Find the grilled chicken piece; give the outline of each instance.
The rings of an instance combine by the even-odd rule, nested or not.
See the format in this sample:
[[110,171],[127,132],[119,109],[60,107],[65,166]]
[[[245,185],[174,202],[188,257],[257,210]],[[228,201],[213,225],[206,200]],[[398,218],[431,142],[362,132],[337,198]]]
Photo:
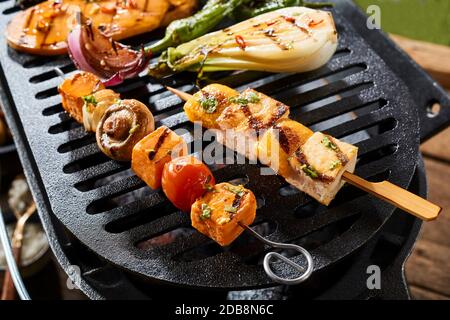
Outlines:
[[229,99],[238,95],[239,95],[239,92],[226,86],[218,84],[211,84],[201,89],[201,90],[194,94],[192,98],[188,100],[184,106],[184,110],[188,118],[192,122],[200,122],[203,127],[210,129],[220,129],[216,121],[226,107],[230,105]]
[[289,107],[267,96],[252,89],[247,89],[238,96],[233,97],[230,101],[232,102],[229,106],[225,108],[221,114],[217,119],[217,123],[221,130],[217,132],[217,138],[219,142],[245,156],[253,161],[257,159],[257,153],[258,135],[262,133],[274,125],[280,120],[289,116]]
[[249,226],[255,220],[257,206],[255,197],[251,190],[246,189],[242,186],[237,186],[227,183],[221,183],[215,185],[212,190],[207,192],[192,205],[191,210],[191,216],[192,226],[200,232],[212,239],[222,246],[226,246],[233,242],[244,230],[238,223],[239,222]]
[[286,179],[295,179],[297,175],[296,171],[291,167],[288,160],[291,155],[313,135],[313,131],[301,124],[293,120],[288,119],[284,119],[268,130],[260,137],[258,147],[258,158],[260,162],[268,166],[278,174],[282,176]]
[[291,167],[296,171],[297,175],[295,178],[285,178],[289,183],[311,196],[324,205],[329,205],[345,182],[341,180],[342,175],[345,171],[354,172],[357,158],[358,148],[354,146],[340,141],[330,136],[324,134],[320,132],[316,132],[301,146],[296,150],[288,160]]
[[83,124],[83,107],[85,102],[83,98],[93,94],[95,92],[105,88],[101,80],[91,73],[85,72],[79,72],[64,80],[58,88],[58,90],[62,98],[62,107],[78,122]]
[[12,19],[7,27],[6,36],[9,45],[17,50],[39,55],[56,55],[66,53],[67,49],[66,39],[70,31],[76,24],[75,12],[81,11],[84,16],[92,19],[94,26],[108,36],[112,36],[114,40],[118,40],[151,31],[170,21],[170,17],[164,17],[169,10],[172,18],[190,16],[196,5],[196,1],[190,0],[108,0],[89,1],[83,0],[49,0],[20,12]]
[[157,189],[161,187],[161,179],[164,165],[172,159],[172,157],[187,155],[187,144],[183,139],[174,132],[165,126],[161,126],[136,144],[133,149],[131,166],[133,171],[148,185],[153,189]]

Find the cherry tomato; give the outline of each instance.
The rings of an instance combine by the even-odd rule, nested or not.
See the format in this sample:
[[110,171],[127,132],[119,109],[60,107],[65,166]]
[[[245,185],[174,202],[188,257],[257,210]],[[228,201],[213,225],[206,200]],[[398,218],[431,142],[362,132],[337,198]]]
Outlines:
[[190,212],[191,206],[197,198],[201,197],[204,193],[206,191],[215,185],[215,180],[210,170],[204,163],[192,156],[185,156],[176,158],[165,164],[162,175],[162,188],[168,199],[178,208],[186,212]]

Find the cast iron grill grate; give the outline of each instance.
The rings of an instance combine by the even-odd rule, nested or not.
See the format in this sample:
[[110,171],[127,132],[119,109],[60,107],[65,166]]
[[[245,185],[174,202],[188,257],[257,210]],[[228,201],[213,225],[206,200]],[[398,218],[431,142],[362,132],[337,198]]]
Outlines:
[[[67,76],[76,70],[67,57],[35,57],[17,53],[3,44],[0,57],[4,73],[3,84],[8,91],[4,101],[9,110],[8,119],[16,133],[27,141],[27,152],[32,160],[30,172],[39,178],[46,207],[83,243],[101,257],[134,273],[156,281],[194,287],[245,288],[272,285],[258,262],[266,249],[244,235],[229,248],[221,248],[190,228],[189,216],[178,212],[164,197],[161,191],[152,191],[131,172],[129,164],[112,161],[102,154],[96,146],[94,137],[63,112],[57,90],[60,79],[54,69],[59,67]],[[274,97],[291,106],[292,117],[316,130],[320,130],[357,145],[361,149],[357,174],[372,180],[388,179],[405,188],[412,179],[417,160],[419,140],[419,116],[413,100],[399,73],[394,73],[386,61],[355,29],[355,24],[362,16],[349,1],[340,1],[333,10],[340,38],[339,48],[327,66],[306,74],[271,74],[255,72],[219,73],[217,81],[239,89],[252,87]],[[212,165],[217,181],[240,180],[256,193],[260,206],[254,227],[274,241],[299,243],[310,249],[314,257],[317,270],[327,267],[356,250],[369,240],[391,215],[395,208],[347,186],[329,208],[318,205],[305,195],[292,189],[278,176],[261,176],[259,165]],[[165,125],[171,128],[189,130],[183,136],[190,146],[196,144],[192,136],[193,125],[188,122],[182,110],[182,101],[165,90],[161,84],[147,76],[127,81],[118,88],[123,97],[135,98],[147,104],[155,117],[156,125]],[[192,75],[181,74],[167,79],[170,85],[184,91],[195,91]],[[0,2],[2,29],[16,10],[11,1]],[[289,275],[290,269],[277,265],[279,274]],[[379,31],[373,31],[383,40]]]

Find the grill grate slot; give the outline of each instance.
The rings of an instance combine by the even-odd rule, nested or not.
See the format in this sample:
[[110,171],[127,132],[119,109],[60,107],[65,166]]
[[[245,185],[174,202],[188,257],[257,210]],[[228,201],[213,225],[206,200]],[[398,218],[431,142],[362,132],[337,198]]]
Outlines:
[[108,162],[113,162],[102,153],[98,152],[96,153],[78,160],[76,160],[70,163],[65,165],[63,168],[63,172],[66,173],[73,173],[102,164]]
[[16,5],[14,6],[9,8],[2,11],[3,14],[5,15],[9,15],[13,13],[15,13],[21,10],[20,6]]
[[54,88],[47,89],[43,91],[38,92],[35,96],[36,98],[40,100],[45,99],[58,95],[58,91],[56,87],[52,87]]
[[[76,129],[78,129],[82,128],[81,124],[78,123],[74,120],[70,118],[66,119],[68,120],[63,120],[63,121],[57,124],[53,125],[49,127],[48,133],[53,134],[59,134]],[[61,117],[63,118],[67,118],[69,116],[65,115]]]
[[360,156],[358,160],[358,165],[361,166],[376,160],[380,160],[386,157],[392,156],[392,155],[396,153],[398,149],[398,145],[394,144],[388,144],[390,145],[383,146],[374,150],[360,154]]
[[[129,204],[136,202],[146,197],[155,193],[155,192],[146,186],[144,182],[140,180],[135,176],[132,176],[122,181],[101,187],[103,193],[108,195],[93,202],[87,206],[86,211],[89,214],[96,214],[110,211],[115,208],[121,207],[125,207]],[[108,190],[112,190],[116,189],[118,185],[122,190],[112,193]]]
[[[32,77],[29,80],[29,82],[35,84],[39,83],[55,78],[59,76],[56,72],[55,70],[51,70]],[[65,74],[67,74],[77,70],[74,64],[70,62],[70,64],[63,66],[59,69]]]
[[[338,125],[328,129],[327,132],[331,135],[337,138],[345,140],[351,135],[354,135],[365,131],[371,133],[374,135],[380,135],[391,130],[396,128],[398,121],[394,118],[390,117],[385,119],[378,119],[380,114],[372,113]],[[352,143],[356,143],[360,141],[352,141]]]
[[178,227],[177,228],[167,231],[162,234],[153,237],[148,239],[143,240],[137,243],[135,246],[141,250],[148,250],[160,247],[170,243],[175,239],[179,239],[183,237],[186,237],[193,234],[195,231],[192,227]]
[[[149,209],[144,210],[140,212],[136,213],[131,216],[124,217],[113,221],[109,223],[105,226],[105,230],[112,233],[120,233],[134,228],[157,220],[169,215],[174,214],[181,214],[172,204],[167,201],[163,201]],[[158,234],[153,236],[154,238],[162,234]],[[169,231],[165,230],[164,233]],[[146,241],[145,239],[140,241]]]
[[126,178],[134,174],[131,170],[129,164],[123,163],[124,164],[113,169],[114,170],[104,172],[89,179],[77,183],[73,186],[78,190],[84,192],[96,189],[97,188],[109,184],[119,178]]
[[310,109],[306,106],[299,108],[297,112],[294,112],[295,116],[298,116],[306,126],[312,126],[329,121],[333,121],[336,117],[347,118],[354,118],[348,115],[356,116],[354,117],[365,115],[382,108],[387,105],[387,101],[383,99],[380,99],[361,104],[361,100],[358,94],[357,96],[352,96],[348,98],[342,98],[342,96],[335,96],[332,102],[329,101],[322,105],[313,108],[313,110],[307,111],[303,111],[303,109],[307,110]]
[[23,67],[27,69],[37,68],[42,67],[46,70],[45,71],[41,71],[40,74],[44,73],[51,69],[52,70],[56,67],[60,68],[67,64],[69,60],[65,57],[59,56],[61,57],[39,56],[24,56],[28,58],[30,58],[23,62]]
[[70,152],[83,147],[91,145],[97,142],[94,134],[86,134],[84,137],[77,139],[72,140],[59,146],[57,150],[58,150],[59,153],[65,153]]
[[43,115],[46,116],[50,116],[61,113],[64,111],[61,103],[58,103],[58,104],[48,107],[44,108],[42,112]]

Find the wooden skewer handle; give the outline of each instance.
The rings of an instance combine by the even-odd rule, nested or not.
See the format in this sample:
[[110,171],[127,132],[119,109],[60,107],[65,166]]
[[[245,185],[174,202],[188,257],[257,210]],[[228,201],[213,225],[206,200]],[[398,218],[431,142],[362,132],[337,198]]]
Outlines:
[[435,220],[439,215],[442,210],[442,208],[410,192],[387,181],[373,183],[363,179],[349,172],[345,172],[342,177],[347,182],[383,200],[388,202],[401,209],[425,221]]
[[174,88],[167,86],[166,87],[167,89],[174,94],[184,101],[187,101],[193,97],[192,95]]

